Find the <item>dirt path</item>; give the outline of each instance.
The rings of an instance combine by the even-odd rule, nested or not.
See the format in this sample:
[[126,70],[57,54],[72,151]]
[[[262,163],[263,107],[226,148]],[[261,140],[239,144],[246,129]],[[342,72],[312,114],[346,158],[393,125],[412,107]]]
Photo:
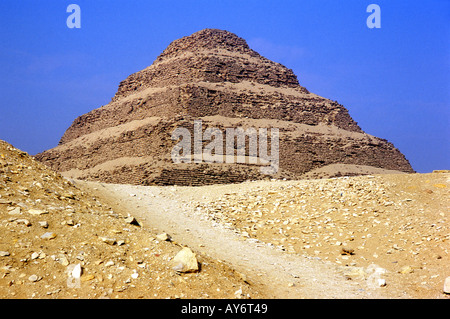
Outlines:
[[231,229],[208,219],[196,212],[190,201],[201,196],[212,199],[222,195],[228,191],[230,186],[225,185],[210,187],[201,190],[194,187],[176,187],[136,186],[77,181],[78,186],[83,187],[92,194],[108,204],[114,209],[135,216],[142,224],[159,232],[167,232],[173,240],[194,250],[225,262],[244,275],[249,283],[260,286],[269,298],[380,298],[379,290],[368,287],[364,281],[352,280],[347,280],[343,274],[336,265],[319,259],[292,254],[287,254],[276,248],[260,242],[254,239],[244,238]]

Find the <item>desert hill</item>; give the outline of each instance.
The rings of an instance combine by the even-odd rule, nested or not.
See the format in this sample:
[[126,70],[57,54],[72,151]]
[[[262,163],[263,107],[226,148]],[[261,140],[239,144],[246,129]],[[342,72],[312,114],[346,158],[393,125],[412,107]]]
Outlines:
[[159,239],[155,230],[146,227],[128,215],[131,211],[124,211],[122,215],[51,170],[25,153],[0,140],[0,299],[85,298],[244,298],[261,296],[257,289],[246,284],[240,275],[231,268],[202,254],[197,255],[201,268],[200,272],[190,273],[177,273],[170,263],[182,248],[180,244]]

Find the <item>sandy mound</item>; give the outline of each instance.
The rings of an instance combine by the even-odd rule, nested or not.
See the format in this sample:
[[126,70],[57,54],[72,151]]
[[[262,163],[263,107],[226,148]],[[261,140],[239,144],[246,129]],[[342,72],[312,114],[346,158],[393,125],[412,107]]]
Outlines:
[[174,271],[170,262],[182,247],[176,243],[157,239],[154,232],[136,224],[125,215],[120,215],[100,201],[85,193],[70,182],[19,150],[0,140],[0,262],[0,298],[189,298],[242,298],[250,296],[254,298],[261,296],[254,287],[249,287],[237,273],[223,263],[215,261],[202,254],[197,255],[201,271],[182,275]]
[[447,170],[430,174],[395,174],[298,181],[253,182],[234,186],[213,186],[202,189],[203,199],[190,201],[196,212],[239,232],[246,238],[255,239],[283,250],[288,254],[302,255],[338,264],[348,279],[363,279],[373,286],[382,285],[382,293],[389,298],[449,298],[443,292],[444,280],[450,275],[449,226],[449,187],[450,175]]

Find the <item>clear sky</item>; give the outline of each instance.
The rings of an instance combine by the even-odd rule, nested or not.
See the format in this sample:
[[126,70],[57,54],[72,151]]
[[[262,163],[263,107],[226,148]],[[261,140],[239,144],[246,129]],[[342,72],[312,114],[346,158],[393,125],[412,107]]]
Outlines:
[[[76,117],[108,103],[116,92],[119,82],[131,74],[149,66],[170,42],[205,28],[216,28],[230,31],[247,40],[250,46],[264,56],[293,69],[301,84],[312,92],[343,104],[366,133],[389,140],[408,158],[416,172],[429,172],[435,169],[450,169],[450,0],[423,1],[413,0],[300,0],[284,1],[224,0],[169,1],[129,0],[0,0],[0,138],[33,155],[56,146],[62,135]],[[381,28],[369,29],[366,24],[367,16],[366,8],[373,2],[381,7]],[[81,11],[81,29],[71,29],[66,26],[68,4],[79,4]]]

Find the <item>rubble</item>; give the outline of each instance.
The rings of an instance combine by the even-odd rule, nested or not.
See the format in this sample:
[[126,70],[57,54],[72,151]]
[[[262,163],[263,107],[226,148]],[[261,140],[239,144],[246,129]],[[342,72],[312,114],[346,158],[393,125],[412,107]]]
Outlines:
[[[73,183],[21,151],[4,142],[0,141],[0,262],[0,299],[55,298],[59,299],[84,298],[171,298],[182,295],[186,298],[234,298],[235,287],[243,284],[242,278],[234,274],[228,266],[206,256],[201,257],[208,262],[202,268],[202,272],[188,278],[189,286],[177,280],[177,276],[171,268],[170,259],[178,253],[180,247],[169,241],[157,242],[149,239],[157,235],[144,226],[136,227],[134,219],[129,219],[130,210],[126,210],[121,214],[113,211],[99,199],[90,195]],[[254,288],[244,284],[245,292],[257,297],[264,295]]]

